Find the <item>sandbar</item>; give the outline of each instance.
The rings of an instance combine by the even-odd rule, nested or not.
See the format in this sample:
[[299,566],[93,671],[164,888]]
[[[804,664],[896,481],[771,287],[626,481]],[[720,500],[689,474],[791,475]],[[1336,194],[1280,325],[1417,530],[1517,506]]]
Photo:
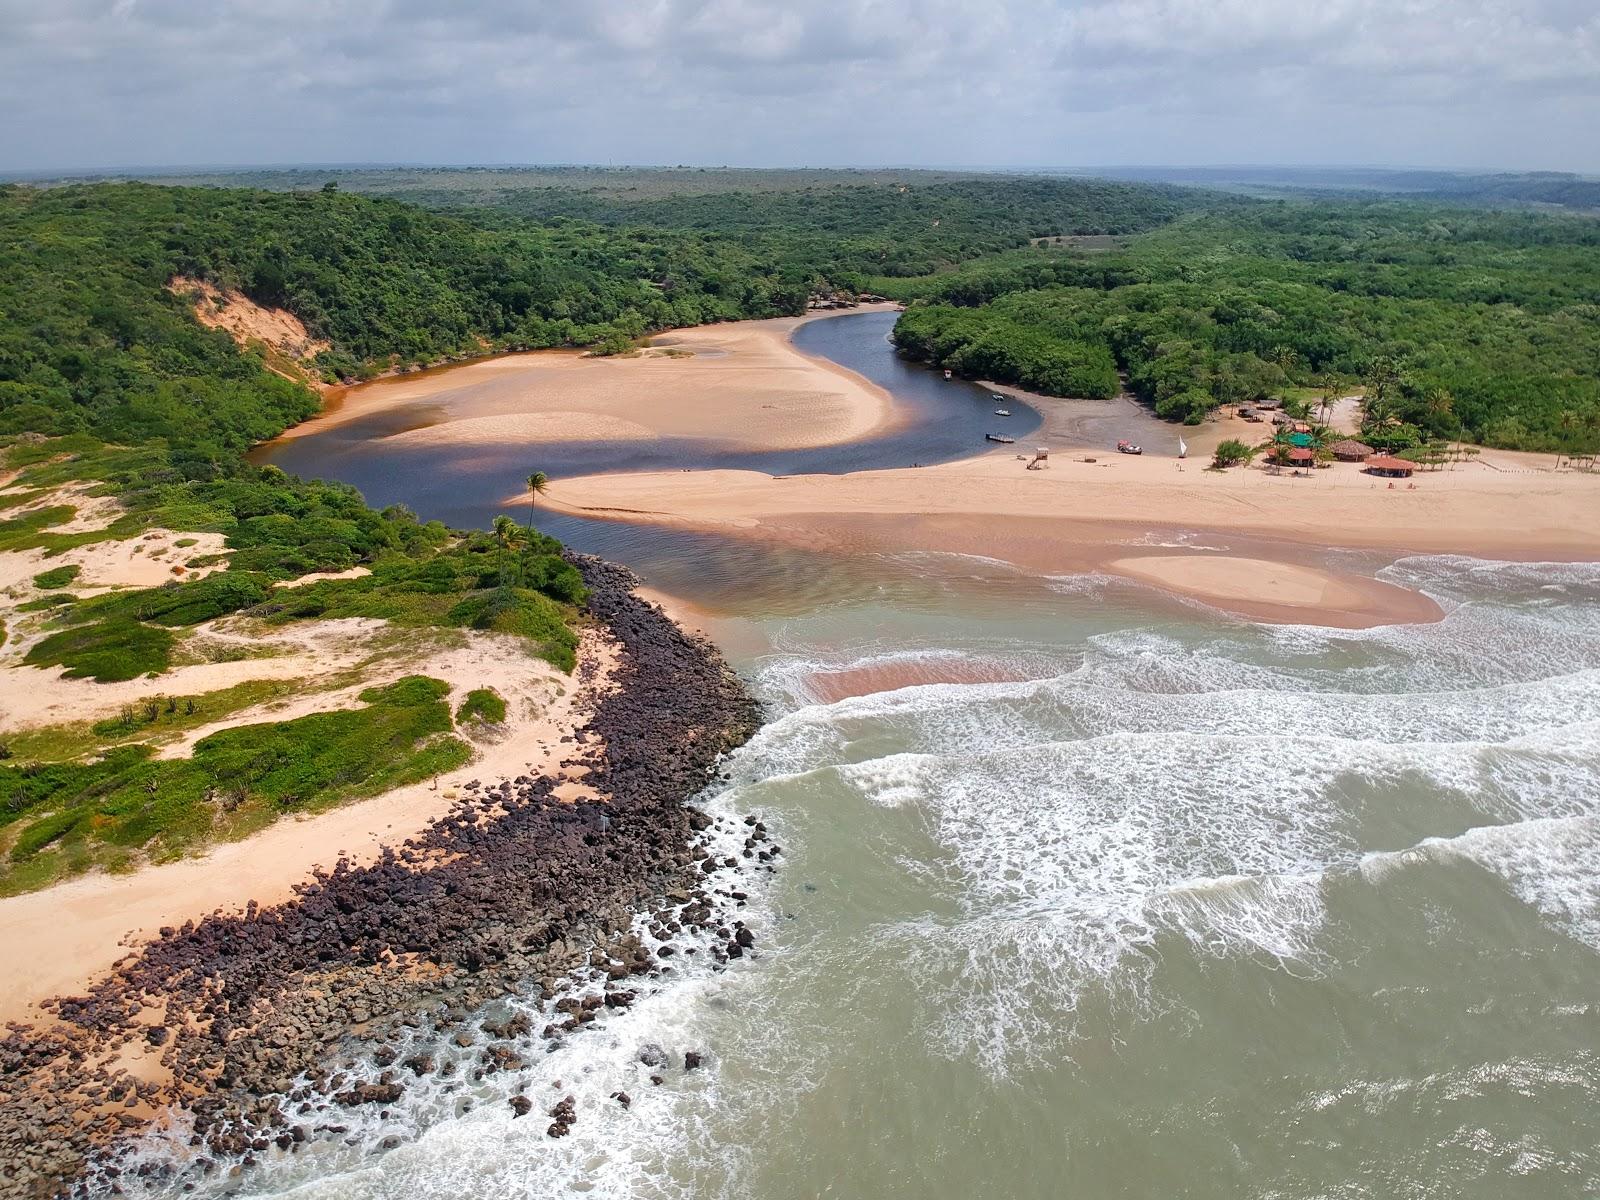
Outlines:
[[[1047,469],[1030,471],[1013,453],[993,453],[931,467],[786,477],[731,470],[594,475],[557,481],[546,500],[553,509],[599,518],[658,523],[799,542],[808,534],[830,533],[836,547],[857,543],[991,555],[1041,570],[1105,570],[1257,619],[1357,626],[1437,619],[1440,609],[1424,596],[1310,560],[1333,548],[1530,560],[1600,559],[1600,477],[1542,469],[1525,457],[1486,451],[1477,463],[1419,475],[1413,488],[1370,477],[1356,464],[1343,464],[1299,478],[1254,467],[1212,473],[1199,461],[1156,457],[1052,452]],[[1159,530],[1210,532],[1269,546],[1247,551],[1231,546],[1232,562],[1203,564],[1203,555],[1182,552],[1156,565],[1128,553],[1130,543]],[[1259,564],[1268,561],[1294,569],[1269,573]]]
[[365,421],[382,444],[432,446],[551,442],[625,442],[659,438],[691,438],[749,450],[782,450],[847,443],[881,432],[899,420],[888,392],[834,363],[801,352],[789,340],[794,329],[807,321],[864,312],[895,310],[895,304],[873,304],[833,313],[728,323],[669,331],[635,354],[601,357],[569,350],[527,352],[397,376],[328,393],[324,412],[282,434],[286,441]]

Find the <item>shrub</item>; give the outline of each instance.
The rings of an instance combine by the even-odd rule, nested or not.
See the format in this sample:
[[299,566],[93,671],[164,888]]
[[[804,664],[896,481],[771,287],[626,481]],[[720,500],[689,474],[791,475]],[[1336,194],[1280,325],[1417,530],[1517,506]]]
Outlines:
[[469,690],[456,712],[456,722],[464,724],[473,720],[489,723],[501,723],[505,721],[507,714],[506,702],[495,690],[487,688]]
[[124,618],[115,618],[61,631],[48,636],[29,649],[24,661],[35,666],[63,665],[67,678],[89,678],[102,682],[126,681],[148,674],[158,674],[168,668],[175,639],[171,631]]
[[1257,452],[1255,448],[1251,447],[1236,439],[1226,439],[1216,447],[1211,467],[1219,470],[1238,465],[1246,464],[1252,460]]
[[46,591],[59,589],[68,585],[77,578],[81,570],[80,565],[68,564],[42,572],[34,576],[32,580],[34,586]]

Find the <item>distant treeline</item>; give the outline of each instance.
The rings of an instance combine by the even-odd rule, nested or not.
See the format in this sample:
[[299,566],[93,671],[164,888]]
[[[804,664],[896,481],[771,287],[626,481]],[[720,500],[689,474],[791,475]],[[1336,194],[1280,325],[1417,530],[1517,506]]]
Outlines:
[[1290,388],[1339,389],[1373,380],[1387,392],[1389,418],[1431,437],[1465,437],[1503,447],[1546,450],[1600,447],[1600,225],[1587,219],[1466,211],[1409,204],[1275,202],[1192,215],[1133,241],[1124,251],[1094,256],[1034,252],[1001,256],[942,276],[885,285],[920,303],[902,318],[895,337],[907,352],[956,369],[1060,394],[1104,395],[1106,359],[1126,372],[1130,388],[1164,417],[1195,423],[1220,404],[1284,394]]
[[173,176],[162,183],[306,191],[332,182],[342,189],[465,214],[478,223],[573,220],[615,228],[690,231],[741,241],[764,258],[782,263],[817,284],[848,284],[856,273],[901,277],[926,274],[1051,235],[1135,233],[1153,228],[1188,210],[1239,202],[1220,193],[1095,179],[909,169],[803,169],[511,167],[489,168],[281,169]]
[[988,176],[936,181],[816,184],[798,188],[690,193],[635,199],[612,191],[565,188],[518,189],[486,193],[420,187],[395,194],[420,204],[437,207],[487,203],[502,212],[540,221],[568,218],[615,227],[650,227],[731,237],[812,276],[840,280],[858,273],[899,277],[922,275],[1026,244],[1031,238],[1062,234],[1125,234],[1150,230],[1202,205],[1236,203],[1215,194],[1087,179]]

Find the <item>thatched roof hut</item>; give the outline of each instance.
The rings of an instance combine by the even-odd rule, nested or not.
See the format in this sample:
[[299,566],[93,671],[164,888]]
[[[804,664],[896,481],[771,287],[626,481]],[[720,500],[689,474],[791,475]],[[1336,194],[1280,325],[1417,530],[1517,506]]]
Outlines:
[[1416,464],[1410,461],[1389,456],[1375,455],[1365,460],[1365,470],[1376,475],[1391,477],[1409,478],[1416,468]]
[[1334,457],[1340,462],[1363,462],[1369,457],[1376,453],[1373,447],[1353,439],[1343,439],[1332,444],[1329,448]]

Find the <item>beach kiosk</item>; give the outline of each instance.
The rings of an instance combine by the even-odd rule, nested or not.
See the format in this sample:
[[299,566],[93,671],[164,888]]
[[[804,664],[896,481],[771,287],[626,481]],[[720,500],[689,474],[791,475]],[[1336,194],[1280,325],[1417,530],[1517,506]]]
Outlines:
[[1375,448],[1359,441],[1352,439],[1344,439],[1333,443],[1330,449],[1333,455],[1338,461],[1350,463],[1363,463],[1377,452]]
[[1365,460],[1364,469],[1367,473],[1388,478],[1410,478],[1417,465],[1409,461],[1386,455],[1372,455]]

